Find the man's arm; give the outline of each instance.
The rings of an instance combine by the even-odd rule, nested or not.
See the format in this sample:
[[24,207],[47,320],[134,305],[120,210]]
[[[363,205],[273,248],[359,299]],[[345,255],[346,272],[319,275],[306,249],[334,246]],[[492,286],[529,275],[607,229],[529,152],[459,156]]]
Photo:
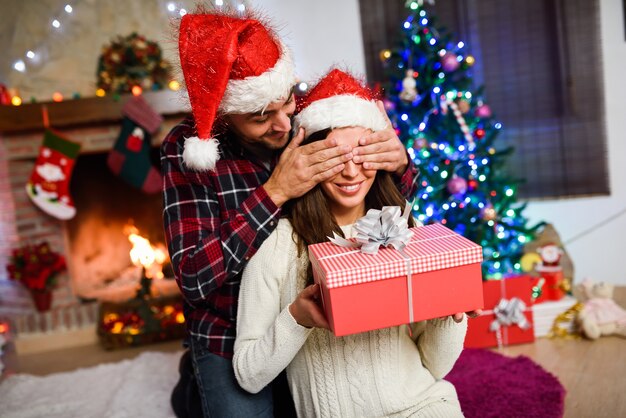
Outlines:
[[182,147],[176,138],[191,136],[190,132],[193,122],[189,121],[189,125],[181,124],[170,133],[163,144],[161,162],[164,179],[164,216],[165,234],[174,271],[183,295],[191,303],[205,299],[208,295],[241,272],[250,258],[274,229],[281,211],[269,197],[263,187],[259,187],[250,194],[237,209],[232,211],[227,219],[223,219],[218,202],[216,186],[207,180],[208,176],[186,170],[181,161]]

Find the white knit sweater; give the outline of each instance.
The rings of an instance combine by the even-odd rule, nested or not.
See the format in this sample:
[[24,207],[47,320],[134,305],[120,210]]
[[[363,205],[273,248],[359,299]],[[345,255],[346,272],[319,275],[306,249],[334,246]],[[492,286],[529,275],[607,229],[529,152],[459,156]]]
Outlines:
[[[233,366],[240,385],[249,392],[256,393],[269,383],[285,368],[298,415],[302,417],[359,417],[408,416],[451,417],[462,416],[454,387],[442,379],[451,369],[461,352],[467,326],[466,319],[457,324],[450,318],[423,321],[411,325],[412,338],[406,325],[337,338],[325,329],[310,329],[300,326],[290,314],[288,306],[304,287],[308,260],[306,254],[298,259],[290,222],[281,219],[276,229],[264,243],[245,268],[240,292]],[[346,236],[351,236],[352,227],[342,227]]]

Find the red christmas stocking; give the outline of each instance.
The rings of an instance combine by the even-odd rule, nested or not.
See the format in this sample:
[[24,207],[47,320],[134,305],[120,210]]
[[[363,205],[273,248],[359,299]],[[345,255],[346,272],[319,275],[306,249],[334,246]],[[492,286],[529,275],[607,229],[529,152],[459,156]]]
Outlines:
[[119,176],[131,185],[141,190],[145,193],[155,193],[161,190],[161,175],[159,170],[153,166],[150,160],[151,134],[157,131],[162,121],[162,117],[151,108],[140,95],[132,98],[124,105],[122,112],[124,117],[120,134],[113,148],[109,154],[107,161],[109,167],[113,173]]
[[76,213],[73,201],[69,193],[69,184],[73,168],[80,149],[80,144],[71,141],[64,138],[57,133],[47,130],[44,135],[44,139],[39,151],[34,170],[26,186],[26,191],[33,202],[41,209],[47,213],[61,220],[71,219]]

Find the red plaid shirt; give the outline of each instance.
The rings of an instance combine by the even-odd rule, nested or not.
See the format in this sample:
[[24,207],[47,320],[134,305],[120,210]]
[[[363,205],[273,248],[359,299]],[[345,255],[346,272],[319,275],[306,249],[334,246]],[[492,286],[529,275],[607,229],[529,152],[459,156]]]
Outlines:
[[[184,138],[196,136],[195,124],[192,119],[187,119],[172,129],[161,146],[161,163],[164,180],[164,222],[166,239],[177,282],[185,301],[185,318],[190,336],[206,343],[207,348],[213,353],[228,358],[232,358],[236,327],[237,303],[242,272],[248,261],[274,229],[281,212],[269,197],[262,185],[269,179],[277,159],[269,163],[261,161],[252,153],[239,146],[235,139],[227,137],[221,138],[219,147],[220,157],[213,172],[196,172],[187,169],[182,160]],[[406,196],[411,196],[417,191],[417,169],[412,164],[399,181],[400,191]]]

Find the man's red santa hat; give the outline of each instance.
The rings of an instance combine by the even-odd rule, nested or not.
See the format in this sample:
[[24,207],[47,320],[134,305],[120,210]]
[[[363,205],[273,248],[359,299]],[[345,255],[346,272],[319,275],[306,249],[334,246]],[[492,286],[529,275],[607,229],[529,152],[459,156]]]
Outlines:
[[306,137],[321,130],[357,126],[367,128],[375,132],[386,129],[388,124],[386,119],[376,104],[374,93],[351,75],[338,69],[333,69],[318,82],[298,103],[297,109],[298,113],[294,121],[294,127],[297,132],[300,127],[304,128]]
[[273,102],[287,99],[296,81],[293,62],[288,51],[268,28],[256,19],[246,17],[242,18],[216,13],[185,14],[181,21],[179,32],[179,49],[180,59],[198,135],[185,140],[183,159],[189,168],[199,171],[213,170],[219,157],[218,143],[213,134],[214,123],[218,115],[252,113],[261,111]]

